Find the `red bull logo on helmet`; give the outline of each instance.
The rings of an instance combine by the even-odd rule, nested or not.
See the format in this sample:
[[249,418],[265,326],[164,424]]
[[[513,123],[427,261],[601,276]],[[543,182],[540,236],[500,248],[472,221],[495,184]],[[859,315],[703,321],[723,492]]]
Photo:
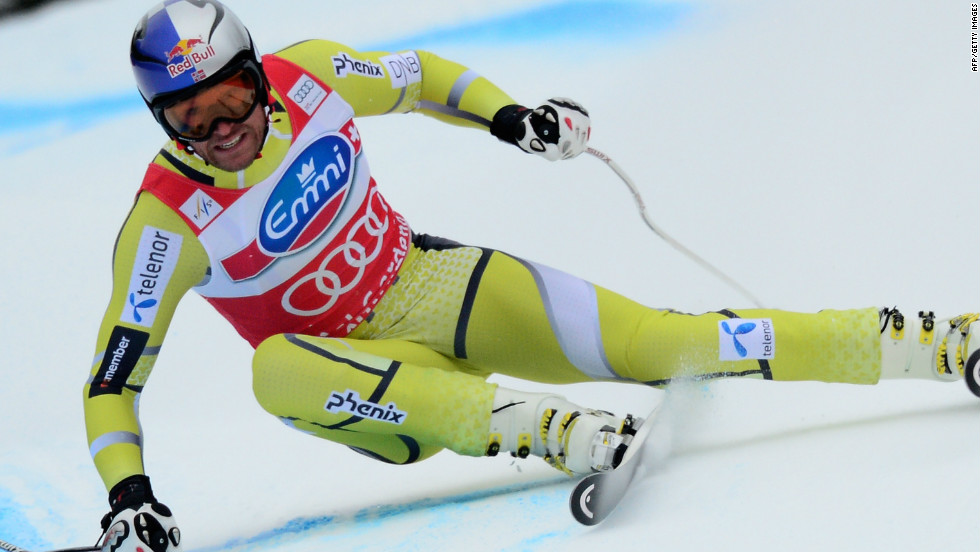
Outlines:
[[[176,78],[189,70],[193,69],[202,62],[213,57],[215,53],[213,46],[205,42],[200,38],[180,40],[167,54],[167,59],[168,63],[167,68],[171,78]],[[195,80],[202,79],[207,75],[195,73]],[[184,58],[178,62],[174,62],[175,58]]]

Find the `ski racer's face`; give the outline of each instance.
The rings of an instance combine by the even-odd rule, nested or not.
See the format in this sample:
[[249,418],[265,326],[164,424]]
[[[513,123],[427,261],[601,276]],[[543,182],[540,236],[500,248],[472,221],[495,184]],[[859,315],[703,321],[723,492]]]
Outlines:
[[216,122],[209,138],[204,141],[192,141],[191,145],[196,153],[210,164],[219,169],[230,172],[243,170],[252,164],[261,149],[263,140],[265,136],[266,115],[264,109],[254,109],[246,119],[240,122],[220,121]]
[[160,121],[171,135],[188,141],[199,155],[215,167],[228,171],[242,170],[253,162],[261,147],[261,141],[264,137],[265,113],[258,101],[259,82],[254,74],[243,68],[220,81],[196,92],[192,95],[160,108],[158,115]]

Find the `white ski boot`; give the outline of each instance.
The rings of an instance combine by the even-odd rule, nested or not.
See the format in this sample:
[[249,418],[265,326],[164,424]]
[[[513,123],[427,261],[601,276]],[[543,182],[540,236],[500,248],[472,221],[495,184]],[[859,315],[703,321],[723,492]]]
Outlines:
[[631,415],[622,420],[609,413],[584,408],[569,402],[559,395],[528,393],[498,387],[494,400],[494,408],[491,418],[487,455],[494,456],[502,450],[509,451],[516,457],[539,456],[554,467],[570,475],[580,475],[613,469],[620,463],[637,425]]
[[880,311],[882,354],[881,378],[914,378],[953,381],[966,377],[968,384],[973,392],[980,397],[980,389],[977,385],[980,354],[980,314],[969,313],[947,319],[937,320],[932,312],[919,312],[917,317],[906,317],[895,308]]

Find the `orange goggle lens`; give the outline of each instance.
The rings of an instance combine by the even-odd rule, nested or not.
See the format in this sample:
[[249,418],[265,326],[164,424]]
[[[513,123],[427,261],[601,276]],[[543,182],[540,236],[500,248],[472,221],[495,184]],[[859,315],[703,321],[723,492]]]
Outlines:
[[202,90],[190,98],[185,99],[163,109],[164,120],[178,136],[189,140],[200,141],[207,139],[212,133],[216,122],[223,120],[238,122],[248,117],[255,106],[258,94],[256,84],[247,72],[243,70],[220,82]]

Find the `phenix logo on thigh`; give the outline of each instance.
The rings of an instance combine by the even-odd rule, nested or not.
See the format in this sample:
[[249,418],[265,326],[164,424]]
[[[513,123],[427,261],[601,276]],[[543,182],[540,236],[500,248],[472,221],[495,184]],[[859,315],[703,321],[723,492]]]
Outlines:
[[324,407],[326,411],[333,413],[346,412],[361,417],[398,425],[402,424],[407,416],[406,412],[398,410],[395,404],[390,402],[386,405],[381,405],[368,401],[362,400],[356,391],[348,390],[343,394],[333,391]]
[[768,319],[733,319],[718,322],[719,338],[719,359],[723,361],[754,360],[769,360],[775,357],[775,337],[772,320]]

